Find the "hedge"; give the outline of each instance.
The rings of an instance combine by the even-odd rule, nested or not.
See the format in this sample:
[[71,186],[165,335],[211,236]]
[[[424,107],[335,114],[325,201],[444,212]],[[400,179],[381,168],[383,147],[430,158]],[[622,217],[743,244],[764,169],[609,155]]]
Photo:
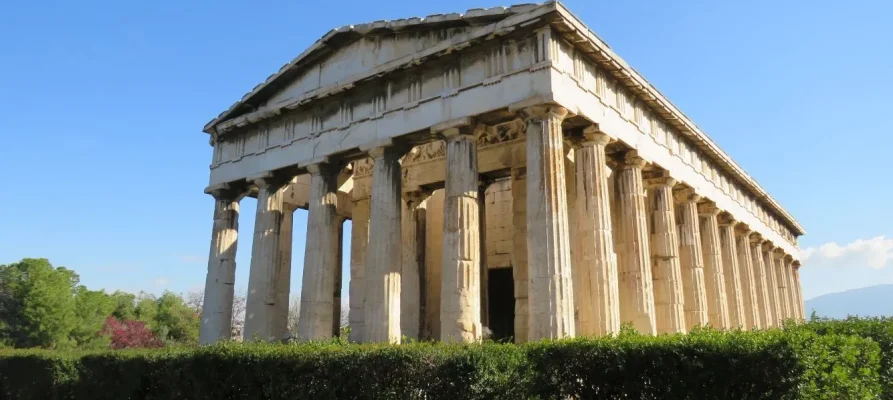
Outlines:
[[806,329],[821,335],[853,335],[871,339],[877,343],[881,351],[880,368],[880,377],[883,390],[882,399],[893,400],[893,318],[889,317],[862,318],[850,317],[844,320],[834,320],[813,317],[807,324],[799,325],[789,325],[786,329]]
[[703,330],[687,335],[650,337],[626,334],[618,338],[576,339],[520,345],[488,343],[476,345],[456,345],[421,343],[398,345],[315,343],[291,345],[225,343],[209,347],[154,350],[69,353],[29,350],[0,351],[0,393],[3,399],[437,399],[721,399],[874,399],[879,395],[879,347],[874,341],[853,336],[830,334],[820,335],[805,329],[756,332],[720,332]]

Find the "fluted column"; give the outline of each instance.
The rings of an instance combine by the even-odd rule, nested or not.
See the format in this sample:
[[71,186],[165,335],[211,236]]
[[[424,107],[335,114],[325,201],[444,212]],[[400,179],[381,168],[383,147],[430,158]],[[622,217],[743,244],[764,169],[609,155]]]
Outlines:
[[676,182],[673,178],[665,177],[649,179],[649,201],[652,212],[651,231],[652,272],[654,287],[655,317],[658,333],[682,333],[686,331],[682,275],[679,257],[679,242],[676,230],[674,203],[672,190]]
[[354,162],[354,186],[352,191],[353,203],[351,218],[351,234],[349,296],[349,312],[348,316],[350,329],[349,340],[353,342],[359,342],[363,341],[365,310],[365,280],[366,254],[368,243],[370,204],[370,177],[366,175],[371,168],[371,159]]
[[232,312],[234,293],[238,228],[239,204],[242,194],[225,191],[218,191],[211,194],[215,197],[214,219],[201,318],[199,344],[209,344],[222,340],[230,340],[232,333]]
[[757,294],[756,299],[758,314],[762,328],[769,328],[774,326],[772,311],[770,306],[768,290],[768,279],[762,255],[762,244],[765,240],[757,233],[753,233],[751,237],[751,243],[750,247],[755,286]]
[[440,314],[441,326],[441,340],[447,342],[474,342],[481,339],[480,256],[480,233],[478,188],[477,152],[473,129],[463,128],[449,128],[442,133],[446,140],[446,160],[447,166],[445,187],[443,249]]
[[621,322],[630,322],[639,333],[654,335],[657,331],[655,317],[655,301],[651,265],[651,254],[642,169],[646,163],[635,151],[630,151],[624,157],[615,182],[616,186],[615,193],[619,210],[617,231],[619,235],[617,242],[620,307]]
[[284,204],[280,225],[279,265],[274,278],[274,284],[276,296],[276,300],[273,319],[273,331],[272,338],[279,340],[293,336],[288,327],[289,300],[291,284],[291,272],[292,258],[294,214],[297,206],[290,204]]
[[512,168],[511,173],[512,217],[512,244],[513,248],[511,253],[515,303],[514,318],[514,337],[515,343],[523,343],[527,341],[529,326],[528,289],[527,248],[527,236],[526,197],[527,193],[526,184],[526,168]]
[[332,336],[336,337],[341,335],[342,295],[343,265],[343,251],[344,233],[343,226],[346,218],[339,215],[336,219],[338,241],[336,255],[337,253],[337,260],[334,266],[335,267],[333,287],[333,311]]
[[737,238],[739,262],[739,267],[742,273],[742,277],[741,282],[745,312],[745,329],[759,329],[763,327],[757,291],[758,286],[754,272],[750,242],[750,231],[745,228]]
[[528,124],[526,136],[527,190],[527,242],[529,274],[529,329],[528,340],[555,339],[575,336],[572,274],[569,245],[568,208],[565,175],[562,122],[567,113],[566,109],[556,106],[536,106],[525,109],[524,113]]
[[771,254],[776,275],[778,287],[778,299],[780,310],[781,320],[784,321],[791,318],[790,307],[790,300],[788,278],[785,268],[784,255],[781,251],[776,251]]
[[744,294],[745,287],[742,281],[746,276],[743,268],[739,263],[739,257],[735,237],[735,232],[734,228],[737,222],[731,219],[723,219],[720,225],[720,239],[722,254],[722,259],[725,275],[725,285],[728,302],[729,322],[731,328],[749,328],[746,317]]
[[769,242],[765,242],[762,248],[763,252],[763,262],[766,273],[768,300],[768,305],[772,315],[771,326],[781,326],[782,318],[780,300],[778,293],[778,282],[774,260],[771,255],[776,247]]
[[805,309],[804,302],[802,294],[802,286],[799,272],[800,266],[800,262],[796,262],[792,265],[793,267],[793,275],[795,294],[795,304],[798,312],[798,316],[801,321],[806,319]]
[[726,288],[726,274],[723,262],[723,258],[719,227],[718,215],[720,210],[711,203],[699,204],[698,210],[700,217],[700,232],[704,265],[704,278],[706,291],[708,320],[711,326],[721,329],[731,328],[729,316],[728,299]]
[[288,214],[284,207],[283,196],[290,180],[273,177],[265,177],[254,180],[259,190],[257,197],[257,206],[246,306],[245,323],[243,335],[245,340],[278,340],[283,338],[275,336],[274,330],[276,322],[278,294],[276,283],[280,279],[281,257],[280,248],[282,244],[281,229],[283,216]]
[[369,229],[371,233],[369,237],[366,258],[365,283],[365,310],[363,340],[369,342],[384,342],[399,343],[401,338],[400,327],[401,249],[401,169],[399,160],[403,153],[396,148],[390,146],[376,148],[369,151],[369,155],[374,159],[372,178],[372,190]]
[[605,148],[610,138],[593,127],[589,127],[584,132],[584,139],[575,150],[576,183],[575,226],[577,231],[575,248],[579,255],[574,276],[575,284],[575,299],[580,315],[579,335],[596,335],[600,336],[619,333],[620,325],[620,316],[617,265],[614,250]]
[[307,167],[311,176],[310,181],[305,252],[298,331],[299,338],[303,340],[318,340],[332,338],[334,319],[339,317],[334,315],[333,294],[336,271],[338,267],[339,233],[338,217],[336,212],[339,168],[326,164],[314,164]]
[[793,259],[789,256],[784,257],[784,264],[785,274],[787,278],[788,289],[788,301],[790,314],[789,318],[796,320],[799,320],[799,312],[796,300],[796,291],[793,270]]
[[705,266],[698,213],[697,202],[702,198],[691,189],[684,189],[677,192],[676,196],[680,203],[678,213],[679,258],[682,276],[686,330],[689,331],[697,326],[705,326],[709,323],[707,289],[705,274]]
[[424,322],[426,295],[424,282],[425,274],[426,212],[426,201],[431,193],[415,191],[404,195],[404,200],[405,207],[403,211],[402,233],[403,237],[401,289],[401,335],[419,340]]

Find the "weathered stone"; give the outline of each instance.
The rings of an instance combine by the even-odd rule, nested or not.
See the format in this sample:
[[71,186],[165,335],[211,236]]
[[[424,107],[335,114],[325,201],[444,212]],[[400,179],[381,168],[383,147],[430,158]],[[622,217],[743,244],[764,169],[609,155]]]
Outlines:
[[283,193],[290,181],[276,177],[256,179],[255,184],[259,187],[248,289],[246,304],[245,324],[243,334],[245,340],[281,340],[274,331],[277,311],[282,311],[276,305],[280,299],[276,284],[281,279],[290,280],[290,276],[282,276],[281,249],[283,242],[281,235],[281,226],[284,218],[288,218],[283,201]]
[[295,207],[284,203],[282,217],[280,223],[280,240],[278,266],[274,279],[274,284],[276,299],[273,318],[273,331],[272,338],[277,339],[282,339],[290,337],[292,335],[288,328],[288,319],[289,299],[291,287],[291,272],[292,258],[294,215]]
[[575,336],[573,310],[573,292],[567,207],[563,142],[561,122],[568,112],[562,107],[538,106],[525,109],[528,124],[526,145],[527,177],[527,239],[529,284],[528,288],[529,322],[528,340],[555,339]]
[[720,210],[711,203],[703,203],[698,206],[700,218],[700,231],[704,264],[704,276],[706,291],[708,319],[711,326],[721,329],[728,329],[732,327],[729,316],[729,297],[726,290],[726,282],[728,278],[726,268],[732,268],[723,264],[723,251],[721,242],[718,217]]
[[529,311],[528,288],[529,278],[527,264],[527,218],[526,214],[527,200],[527,191],[526,168],[516,168],[511,170],[512,213],[513,229],[512,251],[511,255],[514,286],[513,292],[515,299],[514,322],[514,337],[516,343],[527,342],[529,326]]
[[617,248],[621,322],[630,322],[639,333],[655,335],[657,331],[655,316],[655,298],[651,266],[651,253],[642,172],[645,161],[634,152],[629,152],[625,156],[617,177],[615,193],[619,207]]
[[759,329],[763,327],[758,297],[758,285],[755,277],[750,240],[750,231],[746,229],[737,237],[739,264],[741,275],[742,297],[744,305],[744,315],[745,329]]
[[728,301],[729,319],[731,328],[746,328],[748,325],[746,315],[744,294],[745,287],[742,282],[746,276],[744,269],[739,263],[739,257],[735,237],[735,226],[738,222],[724,217],[720,225],[720,238],[725,274],[725,284]]
[[238,228],[239,205],[240,195],[229,192],[215,193],[214,221],[202,310],[199,340],[199,344],[210,344],[222,340],[229,340],[232,329],[232,313],[234,293]]
[[369,151],[370,156],[374,159],[372,178],[372,189],[369,231],[373,233],[369,236],[366,258],[365,283],[365,310],[363,340],[367,342],[382,342],[399,343],[401,338],[400,327],[401,249],[401,172],[399,160],[402,155],[396,147],[379,147]]
[[777,252],[772,252],[771,255],[776,273],[778,288],[778,299],[780,310],[780,314],[782,321],[785,321],[792,318],[790,310],[791,306],[790,301],[790,295],[788,289],[789,285],[783,257],[783,253]]
[[353,209],[351,239],[349,292],[349,325],[350,329],[349,340],[355,342],[363,342],[365,306],[365,284],[366,252],[368,244],[370,201],[369,190],[365,187],[371,184],[369,177],[359,179],[355,178],[353,194]]
[[332,337],[334,321],[340,316],[334,315],[333,292],[338,265],[339,235],[340,228],[336,215],[338,185],[336,180],[339,170],[336,166],[324,164],[315,164],[308,167],[311,177],[309,207],[307,221],[307,233],[301,295],[301,302],[298,326],[298,337],[302,340],[322,340]]
[[778,293],[778,280],[776,276],[776,268],[774,260],[771,256],[775,248],[770,242],[766,242],[763,246],[763,262],[766,273],[768,300],[768,304],[772,318],[770,322],[772,326],[781,326],[782,320],[780,300]]
[[406,194],[404,203],[402,228],[403,246],[402,252],[401,301],[401,334],[409,338],[422,339],[421,335],[424,330],[425,301],[427,296],[425,280],[426,272],[425,268],[426,248],[426,201],[430,193],[417,191]]
[[751,236],[751,245],[750,245],[752,268],[754,275],[754,282],[756,293],[756,304],[761,328],[769,328],[774,327],[772,310],[770,305],[768,289],[768,281],[767,274],[762,255],[762,244],[764,241],[758,233]]
[[574,267],[575,295],[580,323],[578,327],[578,335],[606,335],[619,333],[620,325],[619,291],[618,287],[617,264],[612,234],[610,200],[608,186],[608,171],[606,163],[605,148],[610,138],[593,127],[589,127],[584,132],[584,139],[575,150],[576,183],[576,196],[575,215],[577,263]]
[[707,326],[709,322],[708,313],[707,285],[705,277],[705,267],[697,205],[701,197],[696,194],[690,189],[683,189],[675,194],[680,203],[677,212],[677,231],[679,242],[679,257],[682,276],[686,330],[689,331],[697,326]]
[[679,257],[679,242],[676,230],[674,202],[672,191],[676,181],[668,177],[649,179],[649,201],[652,214],[650,244],[651,242],[652,274],[654,290],[655,314],[657,333],[681,333],[686,332],[684,305],[683,281]]

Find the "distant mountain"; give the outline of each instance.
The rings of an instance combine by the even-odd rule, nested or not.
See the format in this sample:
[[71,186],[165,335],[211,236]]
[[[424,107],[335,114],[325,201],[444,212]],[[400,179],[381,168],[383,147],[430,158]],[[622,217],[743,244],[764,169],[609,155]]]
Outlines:
[[823,295],[806,301],[805,306],[807,319],[814,309],[820,317],[844,318],[848,315],[871,316],[893,316],[893,284],[885,284]]

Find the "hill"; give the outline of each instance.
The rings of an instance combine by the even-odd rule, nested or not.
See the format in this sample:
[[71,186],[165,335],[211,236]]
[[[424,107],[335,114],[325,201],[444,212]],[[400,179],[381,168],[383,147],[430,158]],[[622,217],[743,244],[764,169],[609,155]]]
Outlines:
[[805,304],[807,319],[814,309],[819,316],[834,318],[844,318],[848,315],[871,316],[893,316],[893,284],[885,284],[823,295],[806,301]]

